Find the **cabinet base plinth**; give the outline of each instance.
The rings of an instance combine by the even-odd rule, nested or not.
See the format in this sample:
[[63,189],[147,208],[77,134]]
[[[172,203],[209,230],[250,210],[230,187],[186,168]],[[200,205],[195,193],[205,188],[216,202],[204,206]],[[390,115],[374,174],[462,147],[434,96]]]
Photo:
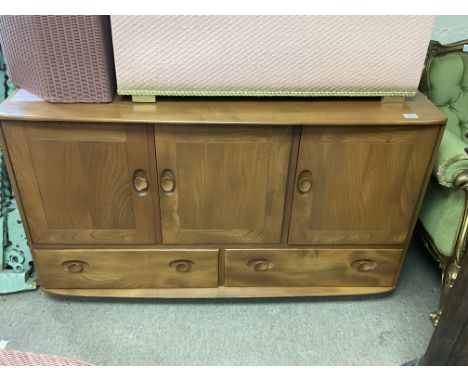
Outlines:
[[319,296],[340,296],[361,295],[378,294],[392,291],[396,287],[395,286],[363,287],[255,287],[238,287],[198,288],[142,289],[64,289],[42,288],[46,293],[55,295],[75,297],[98,297],[121,298],[245,298],[278,297],[296,297]]

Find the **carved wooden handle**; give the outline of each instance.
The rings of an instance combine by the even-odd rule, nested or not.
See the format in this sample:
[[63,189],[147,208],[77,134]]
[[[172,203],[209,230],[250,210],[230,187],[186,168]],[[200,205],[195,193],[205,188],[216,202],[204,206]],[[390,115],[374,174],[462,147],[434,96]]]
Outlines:
[[306,194],[310,192],[312,188],[312,181],[313,177],[311,172],[307,170],[305,170],[300,173],[297,183],[297,188],[300,194]]
[[259,272],[263,272],[267,271],[272,268],[273,268],[274,265],[272,261],[267,259],[253,259],[248,262],[247,265],[248,266],[255,271]]
[[172,193],[175,189],[175,178],[174,174],[171,170],[167,169],[161,172],[160,181],[160,186],[163,192],[168,193]]
[[351,263],[351,266],[357,270],[361,272],[367,272],[373,270],[377,267],[378,263],[376,261],[367,259],[359,259],[361,260],[356,260]]
[[71,261],[67,261],[62,263],[62,266],[65,271],[71,273],[79,273],[83,272],[85,266],[89,265],[85,262],[77,260],[73,260]]
[[134,173],[133,178],[133,182],[134,188],[137,193],[141,195],[143,195],[147,193],[149,187],[149,183],[146,174],[143,170],[136,170]]
[[194,264],[195,263],[189,260],[174,260],[176,261],[172,261],[169,265],[170,267],[175,269],[176,272],[183,272],[181,273],[189,272]]

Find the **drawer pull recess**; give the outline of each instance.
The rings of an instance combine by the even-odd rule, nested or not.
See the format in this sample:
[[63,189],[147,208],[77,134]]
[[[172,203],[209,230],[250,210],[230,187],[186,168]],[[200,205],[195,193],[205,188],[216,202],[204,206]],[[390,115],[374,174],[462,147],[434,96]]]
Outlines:
[[62,263],[62,266],[65,271],[71,273],[79,273],[83,272],[85,266],[89,265],[85,262],[77,260],[72,260],[74,261],[67,261]]
[[367,259],[362,259],[360,260],[356,260],[351,263],[351,266],[357,270],[361,272],[366,272],[374,270],[377,266],[379,264],[375,261]]
[[182,273],[189,272],[194,264],[195,263],[189,260],[175,260],[177,261],[172,261],[169,265],[170,267],[175,269],[176,272],[180,272]]
[[267,271],[272,268],[274,266],[272,261],[271,260],[263,259],[253,259],[255,260],[250,260],[246,265],[255,271],[259,272],[263,272]]

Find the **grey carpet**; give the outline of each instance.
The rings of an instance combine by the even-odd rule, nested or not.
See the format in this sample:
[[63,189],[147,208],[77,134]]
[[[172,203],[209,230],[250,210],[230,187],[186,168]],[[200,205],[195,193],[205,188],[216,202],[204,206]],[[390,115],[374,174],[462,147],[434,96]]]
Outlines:
[[0,340],[9,340],[7,348],[51,354],[80,359],[98,365],[399,365],[422,356],[434,330],[427,314],[437,306],[440,293],[439,272],[436,265],[419,242],[414,240],[406,259],[397,289],[391,294],[367,297],[195,300],[169,300],[79,299],[52,297],[40,291],[4,295],[0,297]]

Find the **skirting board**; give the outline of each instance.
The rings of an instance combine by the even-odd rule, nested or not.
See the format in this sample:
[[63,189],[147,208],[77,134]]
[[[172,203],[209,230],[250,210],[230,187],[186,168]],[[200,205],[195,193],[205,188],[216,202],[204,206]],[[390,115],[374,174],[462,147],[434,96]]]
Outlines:
[[41,288],[47,293],[55,295],[78,297],[101,297],[124,298],[243,298],[266,297],[293,297],[326,296],[364,295],[386,293],[391,291],[396,287],[395,286],[369,287],[291,287],[287,288],[275,287],[238,287],[198,288],[142,289],[63,289]]

